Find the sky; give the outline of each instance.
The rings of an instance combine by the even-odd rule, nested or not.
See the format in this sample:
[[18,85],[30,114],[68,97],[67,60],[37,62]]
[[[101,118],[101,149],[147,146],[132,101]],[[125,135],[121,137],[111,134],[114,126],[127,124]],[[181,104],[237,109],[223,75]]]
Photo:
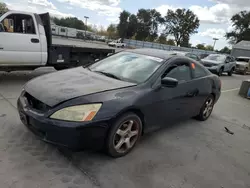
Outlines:
[[191,41],[192,45],[204,43],[206,45],[213,45],[213,38],[217,38],[219,39],[216,43],[215,49],[220,49],[226,46],[230,46],[224,36],[226,32],[231,31],[233,27],[230,18],[236,13],[243,10],[250,10],[250,5],[249,0],[0,0],[6,3],[9,9],[26,11],[39,13],[48,12],[53,15],[58,17],[73,16],[83,20],[85,15],[89,17],[88,23],[97,25],[98,27],[102,26],[106,28],[109,24],[113,23],[116,24],[119,20],[119,15],[121,11],[126,10],[132,13],[136,14],[139,8],[150,9],[156,8],[164,17],[169,9],[174,10],[178,8],[184,8],[192,10],[197,15],[200,20],[200,26],[198,30],[198,33],[191,36]]

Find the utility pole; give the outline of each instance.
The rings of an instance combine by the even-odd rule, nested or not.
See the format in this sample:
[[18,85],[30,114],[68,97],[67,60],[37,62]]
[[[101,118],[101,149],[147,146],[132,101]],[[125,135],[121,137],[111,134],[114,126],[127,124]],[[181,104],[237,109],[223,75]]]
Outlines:
[[214,42],[213,49],[214,52],[214,48],[217,40],[220,40],[217,38],[213,38]]
[[87,20],[90,18],[86,16],[84,16],[85,20],[86,20],[85,23],[85,39],[87,35],[86,31],[87,33]]

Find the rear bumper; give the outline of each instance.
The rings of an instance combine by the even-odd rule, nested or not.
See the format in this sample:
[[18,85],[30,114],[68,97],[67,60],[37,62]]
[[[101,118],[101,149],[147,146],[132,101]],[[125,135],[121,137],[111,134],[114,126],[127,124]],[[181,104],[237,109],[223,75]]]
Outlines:
[[33,111],[25,106],[24,102],[19,98],[17,103],[19,115],[22,122],[30,131],[44,141],[58,146],[66,147],[73,150],[92,149],[100,149],[104,146],[106,135],[107,135],[108,127],[107,121],[99,121],[88,123],[81,123],[60,121],[51,119],[44,116]]

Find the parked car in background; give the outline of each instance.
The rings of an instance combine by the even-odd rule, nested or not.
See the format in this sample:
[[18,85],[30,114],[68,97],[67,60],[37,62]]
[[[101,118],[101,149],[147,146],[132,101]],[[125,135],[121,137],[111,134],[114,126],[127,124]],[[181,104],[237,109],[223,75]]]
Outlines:
[[105,148],[108,154],[113,157],[120,157],[126,155],[135,147],[141,136],[147,133],[169,125],[181,119],[187,119],[191,117],[195,117],[199,120],[204,121],[210,117],[214,106],[221,94],[221,84],[220,79],[198,63],[183,56],[174,55],[169,52],[163,50],[149,49],[138,49],[119,52],[95,63],[86,68],[80,67],[57,72],[38,77],[28,82],[25,86],[18,100],[18,109],[22,123],[32,132],[43,140],[53,144],[74,149],[95,148]]
[[197,56],[201,59],[203,59],[209,55],[210,54],[200,54]]
[[229,73],[227,74],[230,76],[232,76],[233,73],[236,68],[236,62],[234,57],[229,55],[219,54],[211,54],[209,55],[203,59],[202,60],[203,65],[210,71],[213,73],[219,75],[217,76],[221,76],[223,72]]
[[248,74],[246,73],[250,71],[250,57],[246,57],[240,56],[241,57],[237,57],[236,60],[236,67],[235,72],[240,73],[242,73],[244,75]]
[[119,47],[123,48],[126,47],[126,44],[122,42],[122,41],[121,37],[120,39],[112,41],[113,42],[108,43],[108,46],[115,47],[119,48]]
[[185,56],[195,60],[201,63],[201,59],[198,57],[199,56],[195,54],[190,52],[182,51],[170,51],[174,54],[172,55],[176,55]]

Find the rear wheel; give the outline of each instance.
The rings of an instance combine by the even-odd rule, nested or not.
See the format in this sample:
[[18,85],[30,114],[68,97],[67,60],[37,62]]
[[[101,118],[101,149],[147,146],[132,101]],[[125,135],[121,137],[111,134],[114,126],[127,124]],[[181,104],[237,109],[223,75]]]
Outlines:
[[132,113],[127,113],[116,120],[112,126],[112,127],[109,133],[106,145],[107,147],[107,152],[110,156],[115,157],[115,158],[124,156],[127,154],[134,148],[140,137],[142,132],[142,123],[140,119],[136,114]]
[[200,112],[198,116],[195,118],[201,121],[203,121],[207,120],[210,116],[212,112],[214,105],[214,97],[211,93],[211,95],[209,95],[205,102],[200,110]]

